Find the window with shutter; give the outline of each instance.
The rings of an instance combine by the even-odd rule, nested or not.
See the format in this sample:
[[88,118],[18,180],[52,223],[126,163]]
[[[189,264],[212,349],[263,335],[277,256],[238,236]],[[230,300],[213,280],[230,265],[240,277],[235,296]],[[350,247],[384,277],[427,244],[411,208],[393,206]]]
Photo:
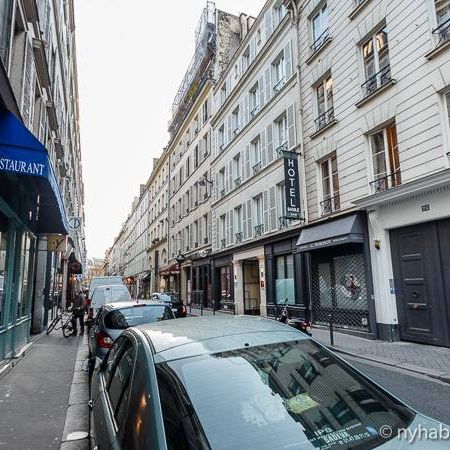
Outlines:
[[270,100],[272,91],[271,88],[271,67],[269,66],[265,71],[264,79],[265,81],[265,101],[267,102]]
[[247,239],[247,220],[248,222],[247,213],[247,205],[245,201],[242,205],[242,218],[243,230],[242,228],[243,234],[243,238],[244,240]]
[[274,151],[272,123],[267,126],[266,132],[267,142],[267,158],[269,164],[274,158]]
[[264,232],[266,232],[270,231],[269,214],[269,212],[268,191],[264,191],[263,194],[263,216]]
[[245,151],[245,177],[246,179],[250,177],[250,147],[251,146],[247,145]]
[[252,206],[252,200],[248,200],[247,203],[247,238],[249,238],[253,237],[253,231],[252,226],[253,220],[252,213],[253,215]]
[[269,190],[269,206],[270,226],[270,230],[275,230],[277,227],[276,206],[276,200],[275,187],[271,187]]
[[286,80],[290,79],[293,73],[292,57],[291,46],[291,42],[289,41],[285,47],[284,49],[285,69],[286,76]]
[[287,134],[289,149],[291,149],[295,147],[296,143],[296,138],[295,117],[295,108],[294,104],[293,104],[288,107],[287,112]]
[[265,91],[264,90],[264,77],[262,74],[258,81],[258,85],[259,89],[258,88],[259,98],[259,108],[261,109],[264,105],[264,100],[265,102],[264,95]]
[[272,11],[270,10],[265,13],[265,37],[266,41],[269,39],[272,33]]

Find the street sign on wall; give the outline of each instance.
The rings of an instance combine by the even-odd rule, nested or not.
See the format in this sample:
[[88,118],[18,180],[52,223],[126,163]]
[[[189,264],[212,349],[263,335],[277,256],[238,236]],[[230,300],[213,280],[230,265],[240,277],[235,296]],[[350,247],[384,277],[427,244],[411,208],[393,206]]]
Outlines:
[[55,234],[57,235],[48,235],[47,240],[47,251],[58,252],[65,252],[66,250],[66,236]]
[[81,228],[81,219],[78,217],[70,217],[68,221],[69,226],[70,230],[75,231]]

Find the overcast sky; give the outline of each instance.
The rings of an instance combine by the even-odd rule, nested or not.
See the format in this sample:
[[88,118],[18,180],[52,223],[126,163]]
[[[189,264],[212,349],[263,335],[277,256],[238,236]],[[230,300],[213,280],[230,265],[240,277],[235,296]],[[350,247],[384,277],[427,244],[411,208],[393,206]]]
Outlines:
[[[157,157],[168,141],[167,124],[170,117],[171,104],[194,51],[194,32],[202,10],[207,2],[203,0],[188,0],[172,2],[149,0],[75,0],[76,28],[81,118],[81,140],[85,189],[87,249],[89,257],[103,257],[106,249],[111,246],[130,210],[133,197],[138,194],[140,184],[146,182],[151,170],[153,157]],[[235,14],[243,12],[256,16],[265,0],[218,0],[215,7]]]

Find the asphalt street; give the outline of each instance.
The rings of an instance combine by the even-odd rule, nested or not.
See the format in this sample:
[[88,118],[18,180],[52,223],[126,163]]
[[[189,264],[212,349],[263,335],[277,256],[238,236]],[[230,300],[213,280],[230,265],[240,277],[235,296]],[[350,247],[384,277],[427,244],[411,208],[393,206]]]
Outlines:
[[412,374],[392,367],[370,362],[363,362],[354,358],[346,357],[344,358],[355,367],[410,406],[423,414],[447,424],[450,424],[450,385],[430,378],[425,376]]

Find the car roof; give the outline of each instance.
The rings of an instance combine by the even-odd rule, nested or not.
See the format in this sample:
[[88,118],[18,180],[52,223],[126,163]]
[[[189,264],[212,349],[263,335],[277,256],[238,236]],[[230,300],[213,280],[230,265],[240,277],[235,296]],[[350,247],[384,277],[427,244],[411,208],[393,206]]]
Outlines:
[[142,325],[137,327],[149,340],[154,354],[155,362],[160,362],[203,354],[208,354],[228,351],[248,346],[263,345],[276,342],[303,339],[309,339],[305,334],[291,327],[271,319],[240,315],[220,315],[215,316],[191,317]]
[[166,303],[156,301],[148,300],[131,300],[129,301],[123,301],[111,303],[108,303],[103,306],[104,309],[113,310],[139,305],[160,306],[167,307]]

